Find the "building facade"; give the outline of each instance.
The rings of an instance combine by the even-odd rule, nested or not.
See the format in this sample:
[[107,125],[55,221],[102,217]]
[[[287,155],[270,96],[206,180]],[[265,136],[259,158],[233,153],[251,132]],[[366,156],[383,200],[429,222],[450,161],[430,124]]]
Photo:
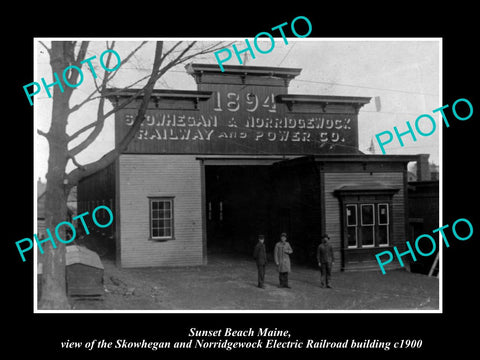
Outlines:
[[[375,253],[397,246],[403,250],[408,230],[407,199],[407,163],[416,160],[416,156],[384,155],[364,155],[358,148],[358,115],[361,107],[371,100],[366,97],[359,97],[287,94],[289,82],[301,73],[301,69],[246,66],[225,66],[224,73],[214,64],[188,64],[185,69],[197,82],[197,91],[155,90],[142,125],[128,147],[112,165],[81,181],[78,187],[79,212],[90,211],[100,204],[108,205],[115,213],[114,225],[111,229],[117,264],[123,267],[202,265],[208,263],[208,254],[217,251],[250,254],[258,234],[266,235],[267,250],[271,251],[281,232],[287,232],[294,251],[294,261],[313,264],[315,250],[323,233],[329,233],[336,259],[334,270],[351,270],[377,268]],[[131,128],[141,99],[137,98],[115,114],[115,138],[118,143]],[[136,94],[134,90],[111,89],[107,95],[114,107]]]

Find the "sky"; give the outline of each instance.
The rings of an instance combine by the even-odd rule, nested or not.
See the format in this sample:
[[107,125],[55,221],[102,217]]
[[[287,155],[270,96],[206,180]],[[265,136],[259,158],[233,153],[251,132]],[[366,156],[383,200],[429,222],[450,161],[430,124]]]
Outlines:
[[[404,148],[396,141],[385,146],[386,154],[430,154],[430,161],[439,164],[439,142],[442,122],[438,113],[433,115],[432,110],[441,107],[441,40],[435,38],[381,39],[288,38],[288,45],[279,37],[272,51],[267,54],[255,53],[255,58],[248,56],[247,65],[254,66],[292,67],[302,69],[301,74],[290,82],[289,94],[361,96],[372,97],[370,103],[361,108],[359,114],[359,149],[366,153],[376,133],[388,130],[392,132],[396,125],[400,131],[407,130],[407,120],[414,126],[416,118],[425,113],[436,119],[437,129],[431,136],[417,136],[416,143],[408,136],[404,137]],[[150,41],[130,61],[119,68],[110,86],[115,87],[126,86],[150,73],[156,39],[116,39],[116,50],[123,59],[144,40]],[[112,149],[114,141],[113,115],[106,122],[102,133],[90,147],[76,157],[79,163],[86,164],[99,158]],[[193,78],[185,72],[183,64],[169,71],[157,84],[156,89],[196,90],[196,84]],[[47,52],[39,41],[50,47],[50,39],[37,38],[35,42],[35,81],[40,82],[43,77],[47,83],[51,83],[52,76]],[[52,101],[43,90],[33,98],[36,128],[47,131],[50,125]],[[71,115],[67,129],[69,134],[95,120],[98,101],[92,101]],[[45,180],[48,164],[48,148],[46,140],[35,133],[35,178]],[[95,89],[87,64],[83,64],[84,81],[75,89],[70,106],[81,101]],[[106,48],[105,42],[96,38],[91,41],[87,57],[96,56],[92,63],[99,75],[103,72],[97,59]],[[216,63],[215,55],[210,54],[191,60],[197,63]],[[227,41],[239,40],[236,47],[243,49],[246,43],[241,39],[217,39]],[[215,39],[198,39],[198,46],[204,46]],[[165,45],[166,50],[178,39],[167,38]],[[227,65],[239,65],[234,55]],[[87,136],[88,132],[70,144],[75,145]],[[425,124],[419,127],[427,133],[431,125]],[[374,139],[375,153],[382,153]],[[267,49],[271,43],[267,43],[260,47]],[[70,163],[67,171],[74,169]]]

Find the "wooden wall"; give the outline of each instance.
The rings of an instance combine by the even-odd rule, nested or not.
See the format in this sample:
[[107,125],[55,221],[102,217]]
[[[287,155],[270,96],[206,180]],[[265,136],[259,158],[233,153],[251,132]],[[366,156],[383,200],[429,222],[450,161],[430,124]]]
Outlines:
[[[80,181],[77,188],[77,213],[80,214],[88,211],[90,215],[97,206],[102,205],[108,206],[112,211],[114,215],[114,221],[110,227],[101,229],[96,226],[91,219],[91,215],[83,217],[88,227],[94,231],[101,231],[109,236],[113,236],[115,227],[115,162],[103,169]],[[76,227],[83,230],[83,226],[81,225]]]
[[[389,244],[393,246],[398,245],[399,250],[404,249],[404,245],[406,240],[405,225],[405,194],[404,171],[390,172],[374,172],[366,171],[364,172],[325,172],[323,185],[325,197],[325,232],[329,234],[334,251],[335,260],[334,270],[340,270],[341,264],[342,235],[341,212],[341,207],[339,198],[335,196],[334,190],[347,185],[370,185],[373,183],[381,183],[388,186],[400,188],[399,192],[393,195],[393,199],[391,213],[393,224],[393,232]],[[372,261],[367,265],[380,269],[377,264],[374,254],[392,248],[377,248],[369,249],[372,253]],[[392,265],[399,265],[397,261],[392,261]]]
[[[120,222],[120,261],[116,262],[123,267],[176,266],[201,265],[203,261],[202,244],[201,168],[200,163],[193,155],[134,155],[122,154],[119,159],[119,179],[118,194],[121,217]],[[149,240],[149,196],[174,196],[174,240],[163,241]]]

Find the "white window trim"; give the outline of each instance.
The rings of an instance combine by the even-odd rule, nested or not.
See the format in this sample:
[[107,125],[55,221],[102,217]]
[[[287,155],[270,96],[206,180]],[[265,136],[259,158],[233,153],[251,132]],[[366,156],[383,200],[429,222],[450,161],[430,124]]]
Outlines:
[[[360,218],[361,226],[374,226],[375,224],[375,204],[371,203],[367,203],[365,204],[360,204],[361,211]],[[371,206],[373,210],[372,218],[373,222],[372,224],[364,224],[363,221],[363,207],[367,207],[365,206]]]
[[348,212],[348,207],[350,206],[354,206],[355,208],[355,224],[351,225],[348,224],[348,213],[346,217],[347,222],[347,226],[358,226],[358,204],[346,204],[346,209]]
[[376,225],[381,226],[386,226],[387,232],[387,243],[385,244],[378,244],[378,247],[386,247],[390,246],[390,220],[389,207],[390,207],[388,203],[378,203],[377,206],[378,209],[380,206],[381,205],[386,205],[387,213],[387,223],[385,224],[381,224],[380,221],[380,211],[377,211],[378,219],[377,218],[378,224]]
[[387,213],[387,223],[380,223],[380,213],[378,210],[377,212],[378,220],[377,218],[378,224],[379,225],[390,225],[390,223],[389,218],[390,220],[389,211],[389,204],[387,203],[377,203],[377,207],[379,207],[381,205],[386,205]]
[[[173,200],[175,199],[171,196],[153,196],[148,198],[149,200],[150,213],[149,234],[150,239],[155,240],[174,240],[174,205]],[[170,228],[171,230],[171,236],[153,236],[153,208],[152,204],[156,201],[170,201],[170,208],[171,214],[170,218],[171,224]]]
[[[363,237],[362,240],[362,248],[374,248],[375,246],[375,204],[373,203],[367,203],[365,204],[360,204],[360,222],[362,227],[371,227],[372,229],[372,244],[368,244],[366,246],[363,242]],[[363,207],[370,206],[371,206],[373,210],[372,218],[373,222],[372,224],[364,224],[363,221]]]
[[347,244],[347,248],[358,248],[358,226],[350,226],[348,227],[353,227],[355,230],[355,245],[348,245],[348,242]]
[[358,248],[358,204],[346,204],[346,206],[345,208],[347,212],[349,206],[354,206],[355,208],[355,224],[353,225],[349,225],[348,222],[348,214],[346,214],[347,229],[349,227],[351,227],[355,228],[355,245],[349,245],[347,241],[347,248],[352,248],[350,249],[357,248]]

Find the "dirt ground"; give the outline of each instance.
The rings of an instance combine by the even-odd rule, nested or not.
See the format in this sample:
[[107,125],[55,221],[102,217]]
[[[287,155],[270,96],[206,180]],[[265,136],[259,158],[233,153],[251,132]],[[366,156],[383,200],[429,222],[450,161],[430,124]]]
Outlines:
[[293,265],[289,281],[292,289],[278,288],[278,276],[274,264],[267,265],[266,276],[266,289],[256,288],[256,268],[252,259],[221,255],[209,255],[209,265],[196,267],[123,269],[116,267],[112,259],[102,259],[104,266],[104,295],[102,300],[87,300],[71,299],[72,309],[81,310],[393,310],[405,309],[432,310],[439,308],[439,282],[437,278],[408,272],[403,270],[391,271],[384,276],[379,271],[357,272],[335,272],[332,277],[332,289],[320,288],[320,273],[316,269]]

